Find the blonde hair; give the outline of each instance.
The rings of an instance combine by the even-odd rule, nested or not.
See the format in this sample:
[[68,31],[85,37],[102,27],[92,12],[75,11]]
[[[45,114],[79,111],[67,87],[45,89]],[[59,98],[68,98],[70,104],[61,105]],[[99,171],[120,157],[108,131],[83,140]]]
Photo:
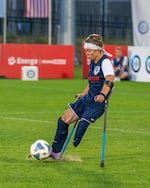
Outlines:
[[103,44],[102,40],[103,42],[103,40],[101,36],[97,34],[92,34],[90,35],[85,39],[84,44],[86,42],[87,43],[91,43],[96,45],[102,48]]

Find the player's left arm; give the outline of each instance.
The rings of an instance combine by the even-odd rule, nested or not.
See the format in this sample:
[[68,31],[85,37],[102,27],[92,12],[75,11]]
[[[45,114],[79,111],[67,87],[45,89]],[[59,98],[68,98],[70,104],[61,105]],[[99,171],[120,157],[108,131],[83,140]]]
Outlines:
[[100,92],[104,94],[106,97],[107,95],[113,87],[114,75],[108,75],[105,77],[105,81],[101,91]]

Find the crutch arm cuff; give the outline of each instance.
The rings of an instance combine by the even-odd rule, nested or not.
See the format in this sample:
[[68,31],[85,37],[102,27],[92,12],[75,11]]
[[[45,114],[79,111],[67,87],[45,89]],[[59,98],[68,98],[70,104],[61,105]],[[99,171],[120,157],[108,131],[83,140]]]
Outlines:
[[109,87],[110,87],[111,90],[114,86],[113,82],[109,81],[110,80],[105,80],[104,84],[105,84]]

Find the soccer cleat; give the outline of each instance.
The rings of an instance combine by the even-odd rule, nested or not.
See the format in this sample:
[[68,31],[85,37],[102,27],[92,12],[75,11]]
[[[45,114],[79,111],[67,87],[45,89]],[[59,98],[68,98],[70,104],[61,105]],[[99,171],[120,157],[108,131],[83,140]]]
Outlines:
[[50,157],[53,158],[55,160],[59,160],[61,157],[61,153],[60,152],[56,153],[52,151],[51,150]]

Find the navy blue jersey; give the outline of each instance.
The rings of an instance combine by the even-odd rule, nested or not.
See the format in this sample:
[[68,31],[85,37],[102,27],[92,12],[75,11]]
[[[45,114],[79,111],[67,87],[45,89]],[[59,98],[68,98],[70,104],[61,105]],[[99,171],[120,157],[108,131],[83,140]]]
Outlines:
[[[84,97],[79,99],[74,103],[69,104],[69,106],[75,113],[79,118],[82,118],[88,121],[89,122],[93,122],[102,115],[104,111],[105,101],[101,102],[103,103],[97,102],[95,102],[94,97],[97,95],[99,95],[102,89],[104,84],[105,78],[108,75],[114,75],[114,70],[111,62],[106,55],[103,55],[101,59],[96,63],[95,64],[92,60],[90,63],[90,67],[88,75],[89,88],[88,92]],[[109,92],[106,97],[106,98],[109,96]]]
[[100,93],[101,90],[103,86],[105,79],[102,69],[102,64],[103,60],[107,58],[107,57],[105,54],[96,64],[92,61],[91,60],[90,67],[88,76],[89,86],[89,95],[94,96]]
[[105,79],[102,69],[102,64],[103,60],[107,58],[108,59],[106,55],[103,55],[103,56],[96,64],[92,61],[91,60],[90,67],[88,75],[89,89],[88,93],[84,98],[86,102],[91,102],[93,101],[94,103],[94,97],[99,94],[100,94],[100,92],[103,86]]

